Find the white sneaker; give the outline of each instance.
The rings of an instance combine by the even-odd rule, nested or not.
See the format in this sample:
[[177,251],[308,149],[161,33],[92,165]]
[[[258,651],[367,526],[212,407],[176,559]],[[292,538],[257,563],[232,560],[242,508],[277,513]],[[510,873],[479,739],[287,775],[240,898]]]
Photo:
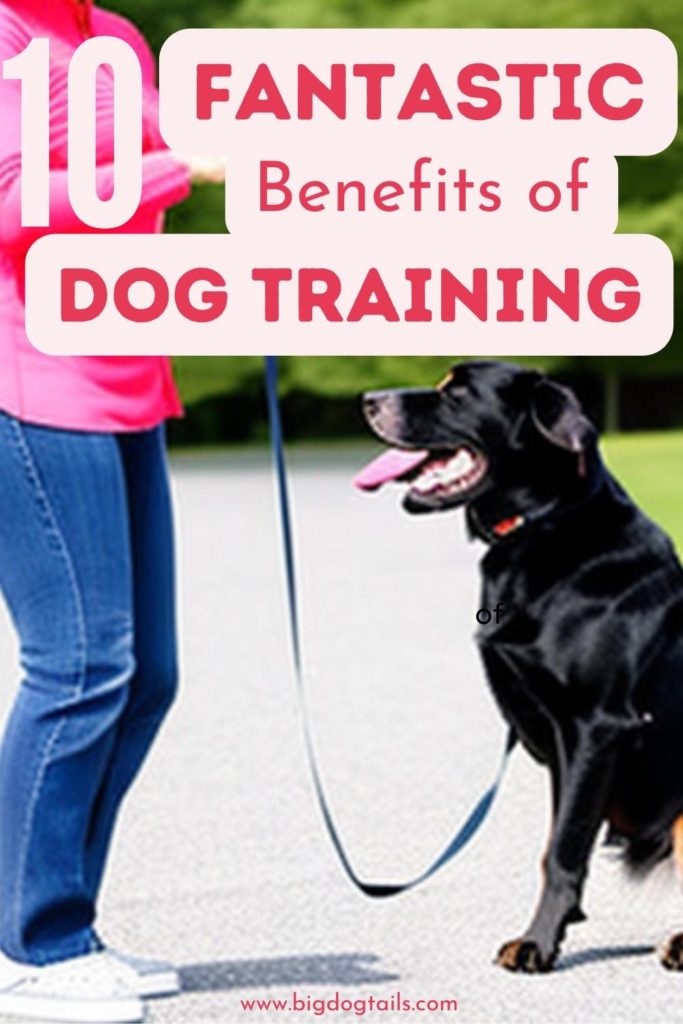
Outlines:
[[177,970],[171,963],[139,957],[114,950],[109,948],[110,955],[134,971],[137,978],[137,994],[142,998],[154,998],[177,995],[181,989],[180,977]]
[[9,1015],[20,1020],[24,1019],[77,1024],[131,1024],[144,1020],[144,1008],[137,992],[137,978],[136,973],[107,952],[96,952],[40,967],[19,963],[4,956],[0,957],[0,1014]]

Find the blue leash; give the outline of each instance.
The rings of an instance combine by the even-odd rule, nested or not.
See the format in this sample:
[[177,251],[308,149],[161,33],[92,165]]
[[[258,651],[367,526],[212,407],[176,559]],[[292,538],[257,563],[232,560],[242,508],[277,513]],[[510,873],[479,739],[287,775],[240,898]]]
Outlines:
[[270,427],[272,457],[276,476],[285,571],[292,655],[303,720],[305,744],[316,796],[327,832],[343,868],[350,881],[368,897],[385,897],[395,895],[415,887],[428,879],[460,852],[472,839],[487,817],[500,786],[510,753],[516,742],[513,730],[509,732],[499,769],[493,783],[479,800],[453,838],[431,866],[414,879],[405,883],[371,883],[363,881],[355,872],[335,825],[325,793],[316,759],[305,693],[302,665],[294,548],[283,434],[278,393],[278,358],[266,356],[266,386]]

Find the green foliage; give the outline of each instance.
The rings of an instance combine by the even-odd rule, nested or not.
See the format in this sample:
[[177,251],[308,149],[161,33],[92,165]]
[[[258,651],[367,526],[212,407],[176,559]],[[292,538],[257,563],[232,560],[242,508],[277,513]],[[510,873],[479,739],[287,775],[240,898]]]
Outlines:
[[[378,356],[346,357],[330,356],[326,357],[281,357],[280,362],[281,394],[286,395],[297,392],[323,395],[330,398],[341,398],[355,395],[370,387],[423,386],[437,382],[446,374],[454,360],[446,357],[410,356]],[[176,375],[185,402],[190,403],[209,395],[237,392],[256,395],[262,386],[263,362],[260,357],[204,357],[199,359],[183,357],[175,360]],[[542,368],[551,369],[563,362],[559,358],[536,358],[516,360]]]
[[221,357],[182,357],[174,360],[175,376],[185,403],[192,403],[210,395],[237,392],[248,393],[256,393],[261,386],[262,374],[262,360],[258,357],[225,358]]
[[632,434],[609,437],[602,443],[608,465],[624,484],[632,496],[648,514],[671,534],[679,552],[683,554],[683,524],[680,513],[683,503],[683,476],[680,471],[683,460],[683,432],[670,433]]
[[[170,33],[186,27],[470,27],[538,27],[543,28],[624,27],[651,28],[666,33],[680,49],[683,44],[683,3],[679,0],[600,0],[520,0],[515,5],[506,0],[354,0],[191,0],[104,0],[136,22],[157,49]],[[669,244],[677,262],[676,282],[683,280],[683,133],[679,132],[672,146],[664,153],[652,157],[620,159],[621,231],[657,234]],[[350,394],[369,384],[418,383],[437,378],[449,360],[424,357],[329,357],[283,361],[283,385],[286,390],[305,390],[331,396]],[[259,371],[257,359],[195,360],[178,360],[184,395],[189,402],[205,394],[255,387]],[[222,199],[218,189],[204,188],[169,216],[169,230],[211,233],[224,230]],[[683,342],[680,329],[663,352],[646,359],[625,358],[611,361],[581,358],[572,361],[602,374],[611,367],[621,374],[681,371],[683,367]],[[681,297],[681,286],[677,283],[677,303]],[[545,366],[557,361],[543,360]]]
[[[416,356],[366,356],[362,357],[311,357],[303,358],[289,357],[281,360],[281,371],[283,391],[312,391],[338,397],[355,394],[370,386],[374,388],[402,386],[424,386],[430,383],[436,384],[446,374],[454,360],[448,357]],[[559,361],[549,357],[517,360],[540,367],[549,368]]]

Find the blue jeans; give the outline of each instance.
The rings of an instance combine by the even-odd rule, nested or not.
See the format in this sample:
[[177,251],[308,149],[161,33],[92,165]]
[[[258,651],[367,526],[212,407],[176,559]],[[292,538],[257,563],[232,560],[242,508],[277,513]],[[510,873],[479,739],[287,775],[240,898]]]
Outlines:
[[19,637],[23,679],[0,746],[0,948],[13,959],[41,965],[86,953],[100,946],[94,927],[95,905],[117,812],[174,697],[176,686],[175,610],[172,523],[162,428],[128,434],[87,433],[31,426],[0,413],[0,584]]

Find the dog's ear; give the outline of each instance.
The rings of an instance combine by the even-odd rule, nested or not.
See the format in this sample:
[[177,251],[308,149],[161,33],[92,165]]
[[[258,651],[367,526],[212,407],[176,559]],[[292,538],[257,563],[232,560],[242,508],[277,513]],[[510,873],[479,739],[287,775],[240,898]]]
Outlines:
[[533,424],[543,436],[554,445],[581,456],[596,437],[596,431],[593,425],[583,412],[579,403],[572,391],[547,379],[542,379],[534,386],[531,403],[531,416]]

